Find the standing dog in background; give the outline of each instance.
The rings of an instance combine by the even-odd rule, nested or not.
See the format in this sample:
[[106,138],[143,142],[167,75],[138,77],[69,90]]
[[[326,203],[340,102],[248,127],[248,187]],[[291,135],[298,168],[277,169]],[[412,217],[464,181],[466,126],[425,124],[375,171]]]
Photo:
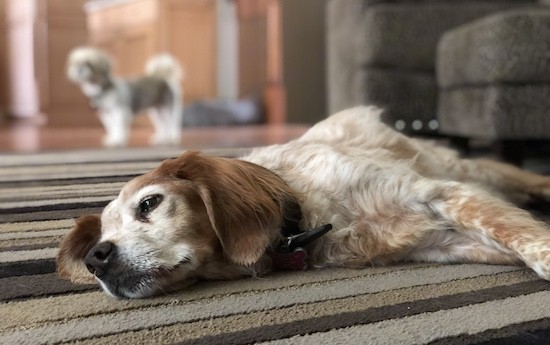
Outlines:
[[173,57],[167,54],[156,55],[147,62],[144,75],[134,79],[123,79],[114,77],[112,73],[112,62],[109,56],[100,50],[89,47],[81,47],[73,50],[68,57],[67,75],[70,80],[80,85],[83,92],[90,100],[92,106],[98,109],[100,119],[107,132],[102,144],[109,147],[122,146],[127,145],[131,125],[134,114],[147,109],[156,130],[150,144],[178,144],[180,140],[180,132],[182,116],[182,99],[180,87],[180,81],[183,75],[180,65]]

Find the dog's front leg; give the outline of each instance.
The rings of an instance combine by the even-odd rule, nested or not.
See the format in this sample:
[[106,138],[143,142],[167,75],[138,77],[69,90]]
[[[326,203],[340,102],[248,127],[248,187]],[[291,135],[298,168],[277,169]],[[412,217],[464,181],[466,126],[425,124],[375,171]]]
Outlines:
[[154,127],[154,134],[150,141],[150,145],[161,145],[169,143],[169,133],[171,129],[172,125],[170,122],[165,109],[161,108],[153,108],[149,110],[149,117]]
[[105,146],[109,146],[109,145],[112,140],[112,135],[113,130],[112,128],[112,124],[110,121],[110,116],[109,112],[105,111],[100,111],[98,115],[99,118],[106,132],[102,139],[102,144]]
[[150,142],[153,145],[158,145],[171,144],[175,145],[180,144],[182,120],[182,109],[178,102],[174,102],[174,104],[170,106],[156,108],[149,111],[149,116],[155,128],[155,133]]
[[[426,198],[431,199],[428,204],[438,215],[450,223],[456,230],[467,235],[476,232],[472,237],[479,239],[480,243],[490,247],[493,241],[504,247],[513,251],[526,265],[530,267],[542,278],[550,280],[550,228],[545,224],[536,220],[527,212],[489,195],[463,184],[450,182],[438,184],[427,192],[432,194]],[[428,191],[424,188],[424,192]]]
[[107,133],[103,140],[104,146],[109,147],[125,146],[127,144],[129,136],[129,130],[131,122],[131,112],[123,109],[108,112],[106,111],[101,112],[99,117]]

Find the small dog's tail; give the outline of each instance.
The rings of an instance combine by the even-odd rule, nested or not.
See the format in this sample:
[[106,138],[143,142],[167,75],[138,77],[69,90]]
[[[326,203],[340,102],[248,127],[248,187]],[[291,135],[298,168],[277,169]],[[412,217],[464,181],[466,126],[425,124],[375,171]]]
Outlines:
[[153,76],[171,81],[172,82],[179,83],[183,79],[184,75],[183,70],[179,62],[170,54],[165,53],[154,56],[146,62],[145,73],[146,75]]

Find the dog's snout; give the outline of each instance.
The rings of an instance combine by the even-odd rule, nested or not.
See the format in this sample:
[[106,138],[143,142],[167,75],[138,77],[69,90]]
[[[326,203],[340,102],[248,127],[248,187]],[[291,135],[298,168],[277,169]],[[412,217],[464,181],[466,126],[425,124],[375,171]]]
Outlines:
[[85,258],[85,262],[86,266],[90,272],[98,277],[100,277],[107,273],[110,264],[114,256],[116,248],[112,242],[102,242],[95,245],[88,253]]

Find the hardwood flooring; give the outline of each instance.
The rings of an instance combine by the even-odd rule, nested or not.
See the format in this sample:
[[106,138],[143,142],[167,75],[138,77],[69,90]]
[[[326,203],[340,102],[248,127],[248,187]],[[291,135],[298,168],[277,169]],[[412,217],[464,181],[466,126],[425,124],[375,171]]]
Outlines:
[[[0,126],[0,152],[34,152],[79,149],[102,148],[101,139],[105,131],[100,127],[51,127],[30,123],[11,122]],[[303,125],[255,125],[251,126],[186,128],[182,130],[182,137],[181,146],[186,149],[230,148],[239,147],[254,147],[286,142],[298,137],[306,131],[309,126]],[[140,147],[149,146],[149,139],[154,131],[147,127],[137,127],[132,129],[129,147]]]

